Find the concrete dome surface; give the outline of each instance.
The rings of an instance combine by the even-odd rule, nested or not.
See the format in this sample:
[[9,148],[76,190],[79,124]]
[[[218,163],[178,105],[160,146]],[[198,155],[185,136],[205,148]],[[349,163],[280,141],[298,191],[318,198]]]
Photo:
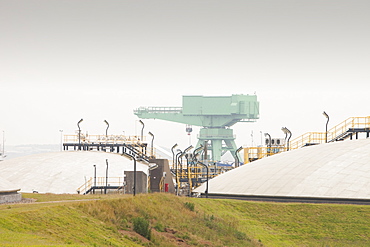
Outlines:
[[[87,181],[85,180],[94,177],[94,169],[93,165],[96,165],[96,177],[106,177],[106,158],[108,161],[108,178],[118,177],[122,178],[125,171],[133,171],[134,167],[134,162],[126,157],[117,154],[104,152],[82,151],[66,151],[64,152],[54,152],[31,155],[7,160],[1,162],[0,171],[0,178],[6,179],[16,187],[21,189],[21,192],[31,192],[36,191],[42,193],[77,193],[77,189]],[[148,172],[148,165],[137,161],[137,171],[142,171],[147,174]]]
[[[245,165],[218,176],[209,181],[209,193],[221,195],[276,197],[318,198],[322,198],[366,200],[370,200],[370,139],[363,139],[330,143],[306,147],[299,149],[274,155]],[[194,192],[205,193],[205,183],[194,190]]]
[[0,178],[0,194],[3,193],[15,192],[20,190],[20,188],[16,187],[16,186],[5,179],[4,178]]

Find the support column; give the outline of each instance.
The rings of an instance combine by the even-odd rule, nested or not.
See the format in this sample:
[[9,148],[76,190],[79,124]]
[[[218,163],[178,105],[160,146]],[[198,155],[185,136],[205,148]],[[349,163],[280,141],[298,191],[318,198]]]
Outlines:
[[[206,142],[211,141],[211,144],[210,149],[212,153],[212,161],[216,162],[221,160],[221,156],[223,155],[223,151],[230,151],[232,154],[232,156],[235,156],[235,151],[237,150],[236,145],[234,141],[233,131],[232,129],[220,128],[202,128],[200,131],[196,148],[198,147],[206,141]],[[227,146],[228,147],[223,147],[221,143],[225,142]],[[239,156],[239,160],[241,160],[240,158]]]

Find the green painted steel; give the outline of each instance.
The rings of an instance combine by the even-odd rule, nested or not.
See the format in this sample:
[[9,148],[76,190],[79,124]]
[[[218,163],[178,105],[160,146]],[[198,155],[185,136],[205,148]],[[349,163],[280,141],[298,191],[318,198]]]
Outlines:
[[[229,96],[183,96],[182,107],[141,107],[133,111],[137,116],[144,119],[160,119],[175,122],[203,127],[198,137],[198,146],[206,141],[212,142],[209,147],[212,152],[212,157],[213,161],[220,161],[221,157],[225,152],[230,151],[235,159],[236,146],[234,142],[235,138],[231,129],[227,128],[238,122],[255,122],[259,117],[259,103],[256,95],[245,95],[240,94]],[[222,142],[226,143],[223,146]]]

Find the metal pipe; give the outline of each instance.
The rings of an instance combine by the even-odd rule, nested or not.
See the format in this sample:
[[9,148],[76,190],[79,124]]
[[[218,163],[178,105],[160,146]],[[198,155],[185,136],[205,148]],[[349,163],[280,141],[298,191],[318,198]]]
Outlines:
[[151,147],[151,157],[154,158],[154,154],[153,151],[154,153],[153,145],[154,139],[154,135],[150,132],[147,133],[152,136]]
[[271,151],[271,137],[268,133],[264,133],[265,136],[268,136],[269,140],[269,142],[267,146],[268,147],[269,147],[267,154],[268,157],[269,155],[269,154]]
[[78,135],[79,143],[79,150],[81,150],[81,130],[79,124],[80,126],[80,124],[83,120],[84,119],[80,119],[77,124],[79,131]]
[[282,127],[282,131],[286,134],[285,140],[286,140],[288,133],[289,135],[289,137],[287,141],[286,142],[287,147],[287,151],[289,151],[289,141],[292,135],[291,131],[285,127]]
[[143,134],[144,126],[145,126],[143,121],[141,120],[138,121],[142,124],[141,135],[141,142],[143,142]]
[[133,196],[137,195],[136,194],[136,159],[134,155],[133,157],[133,155],[129,153],[126,153],[124,154],[128,156],[134,160],[134,181],[133,192]]
[[93,194],[95,194],[96,182],[96,165],[93,165],[94,169],[94,185]]
[[207,171],[207,175],[206,186],[205,195],[206,193],[206,198],[208,198],[208,194],[209,186],[208,182],[209,178],[209,167],[205,165],[205,164],[199,161],[197,161],[197,164],[199,164],[205,167]]
[[289,151],[289,143],[290,139],[292,136],[292,134],[290,130],[286,128],[289,134],[289,136],[287,142],[287,151]]
[[178,174],[178,156],[183,153],[182,152],[179,148],[177,151],[179,152],[176,155],[175,167],[176,173],[176,195],[178,195],[179,186],[177,185],[179,185]]
[[106,159],[106,183],[105,190],[105,194],[107,194],[108,179],[108,159]]
[[[177,142],[176,144],[174,144],[171,148],[172,155],[173,159],[172,162],[173,160],[172,164],[172,167],[176,166],[175,165],[175,159],[174,148],[178,146]],[[175,169],[175,179],[177,185],[177,169]]]
[[325,111],[322,113],[327,119],[326,125],[325,138],[325,143],[327,143],[328,126],[329,118],[329,117],[327,113]]
[[240,165],[240,161],[238,155],[238,154],[242,149],[244,147],[240,146],[242,147],[239,147],[235,152],[236,163],[237,161],[236,165],[238,165],[234,167],[239,167]]
[[288,152],[289,144],[287,141],[288,133],[289,133],[287,128],[286,127],[282,127],[281,129],[285,135],[285,140],[284,138],[285,145],[287,146],[287,150]]
[[[185,156],[187,161],[187,169],[188,177],[189,193],[189,197],[191,194],[191,179],[189,171],[189,157],[187,156]],[[192,148],[194,147],[191,144],[190,146],[186,148],[182,154],[181,153],[180,157],[184,155]]]
[[197,161],[197,156],[201,151],[203,149],[203,145],[201,143],[200,146],[193,151],[193,153],[192,162]]
[[103,121],[107,124],[106,133],[106,137],[108,137],[108,133],[109,123],[108,124],[107,120],[105,120]]

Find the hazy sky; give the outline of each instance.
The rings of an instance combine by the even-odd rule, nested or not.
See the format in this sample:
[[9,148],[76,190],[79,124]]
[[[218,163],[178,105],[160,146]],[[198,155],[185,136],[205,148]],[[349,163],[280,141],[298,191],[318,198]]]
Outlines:
[[[160,1],[90,0],[70,1],[0,0],[0,130],[5,131],[6,144],[59,144],[61,130],[66,134],[76,133],[78,119],[85,118],[81,125],[82,131],[91,134],[105,134],[105,118],[110,124],[109,134],[140,134],[141,126],[132,110],[141,106],[181,106],[182,95],[207,95],[256,94],[260,103],[260,119],[255,123],[239,123],[234,126],[237,145],[251,145],[251,132],[254,132],[254,144],[260,144],[260,131],[270,133],[274,137],[284,137],[281,127],[285,126],[293,132],[293,138],[310,131],[324,131],[326,120],[322,114],[324,110],[331,116],[329,128],[351,116],[369,116],[370,96],[370,0],[345,1],[261,0],[224,1],[214,0]],[[178,142],[182,149],[189,144],[184,125],[157,120],[144,120],[146,131],[154,132],[156,144],[169,147]],[[193,146],[196,142],[195,131],[192,135]]]

